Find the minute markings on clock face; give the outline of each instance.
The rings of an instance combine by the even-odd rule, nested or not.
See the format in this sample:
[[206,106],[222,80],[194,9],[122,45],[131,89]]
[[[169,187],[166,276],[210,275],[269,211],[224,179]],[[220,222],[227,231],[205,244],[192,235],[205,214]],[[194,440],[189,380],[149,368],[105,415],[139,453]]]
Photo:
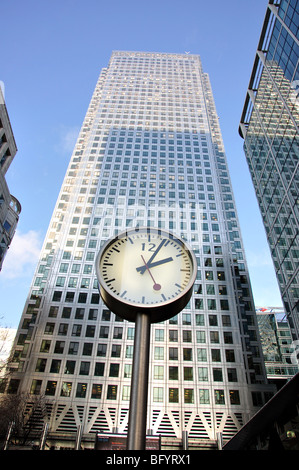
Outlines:
[[137,232],[129,236],[115,240],[107,249],[100,262],[100,270],[104,281],[110,292],[126,301],[145,305],[161,303],[172,300],[182,292],[188,285],[192,271],[192,263],[186,251],[179,240],[168,238],[158,233]]

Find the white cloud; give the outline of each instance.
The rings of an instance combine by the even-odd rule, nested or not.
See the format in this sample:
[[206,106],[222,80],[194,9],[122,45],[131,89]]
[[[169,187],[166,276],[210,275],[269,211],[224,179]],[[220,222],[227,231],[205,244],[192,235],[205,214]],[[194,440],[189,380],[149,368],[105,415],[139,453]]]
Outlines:
[[42,244],[40,234],[35,231],[31,230],[26,233],[21,233],[17,230],[4,260],[2,270],[0,273],[0,277],[4,279],[13,279],[27,276],[29,272],[31,273],[38,260]]
[[249,267],[255,267],[253,268],[262,267],[273,267],[273,262],[270,253],[267,249],[264,249],[259,252],[257,250],[253,251],[249,249],[250,250],[246,250],[246,256],[247,262]]
[[80,127],[76,126],[70,127],[63,125],[61,125],[59,131],[60,136],[59,137],[59,141],[57,146],[56,147],[56,151],[65,153],[70,154],[73,150],[80,131]]

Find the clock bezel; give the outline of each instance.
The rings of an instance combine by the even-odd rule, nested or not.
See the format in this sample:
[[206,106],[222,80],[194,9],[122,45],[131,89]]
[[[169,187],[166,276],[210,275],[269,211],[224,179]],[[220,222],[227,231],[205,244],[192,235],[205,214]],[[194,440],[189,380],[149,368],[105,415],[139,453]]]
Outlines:
[[[184,240],[173,233],[160,228],[146,227],[138,227],[127,229],[114,237],[106,241],[97,256],[96,261],[96,271],[98,282],[99,291],[102,298],[107,307],[115,314],[124,319],[135,322],[137,313],[145,313],[149,315],[151,323],[161,322],[171,318],[180,312],[186,306],[192,295],[192,291],[197,272],[197,265],[196,258],[190,246]],[[129,301],[112,292],[106,283],[102,275],[100,267],[102,258],[105,254],[109,247],[119,240],[130,236],[130,234],[136,234],[141,232],[154,233],[173,240],[181,245],[188,255],[192,266],[191,273],[187,286],[174,298],[154,304],[145,304]]]

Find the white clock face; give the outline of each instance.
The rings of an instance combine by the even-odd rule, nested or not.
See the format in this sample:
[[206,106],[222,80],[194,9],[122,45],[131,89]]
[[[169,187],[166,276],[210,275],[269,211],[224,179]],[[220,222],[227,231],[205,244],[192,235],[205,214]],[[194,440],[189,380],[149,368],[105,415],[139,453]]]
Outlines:
[[117,296],[122,302],[137,304],[143,307],[170,302],[183,293],[187,289],[194,274],[194,258],[189,250],[183,242],[167,233],[156,229],[143,228],[143,229],[128,231],[126,235],[115,239],[103,251],[99,261],[99,271],[102,284],[105,284],[105,289],[113,296]]

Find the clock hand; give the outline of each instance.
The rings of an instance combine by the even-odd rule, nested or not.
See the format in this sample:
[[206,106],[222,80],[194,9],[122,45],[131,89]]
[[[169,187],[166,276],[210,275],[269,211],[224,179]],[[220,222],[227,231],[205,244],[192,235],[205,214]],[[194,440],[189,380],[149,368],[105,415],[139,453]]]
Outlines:
[[156,283],[156,282],[146,262],[142,254],[141,257],[145,265],[145,269],[147,269],[154,283],[153,288],[155,290],[159,290],[161,289],[161,285]]
[[[166,241],[166,239],[163,239],[156,250],[148,261],[148,265],[151,265],[151,263],[155,257]],[[143,274],[147,268],[145,267],[147,266],[142,266],[140,270],[141,274]]]
[[[151,268],[159,265],[162,264],[172,261],[174,259],[171,257],[158,261],[154,262],[150,264],[149,263],[148,261],[147,265],[150,269]],[[145,266],[141,266],[137,268],[136,269],[136,270],[141,272],[142,274],[146,268]]]

